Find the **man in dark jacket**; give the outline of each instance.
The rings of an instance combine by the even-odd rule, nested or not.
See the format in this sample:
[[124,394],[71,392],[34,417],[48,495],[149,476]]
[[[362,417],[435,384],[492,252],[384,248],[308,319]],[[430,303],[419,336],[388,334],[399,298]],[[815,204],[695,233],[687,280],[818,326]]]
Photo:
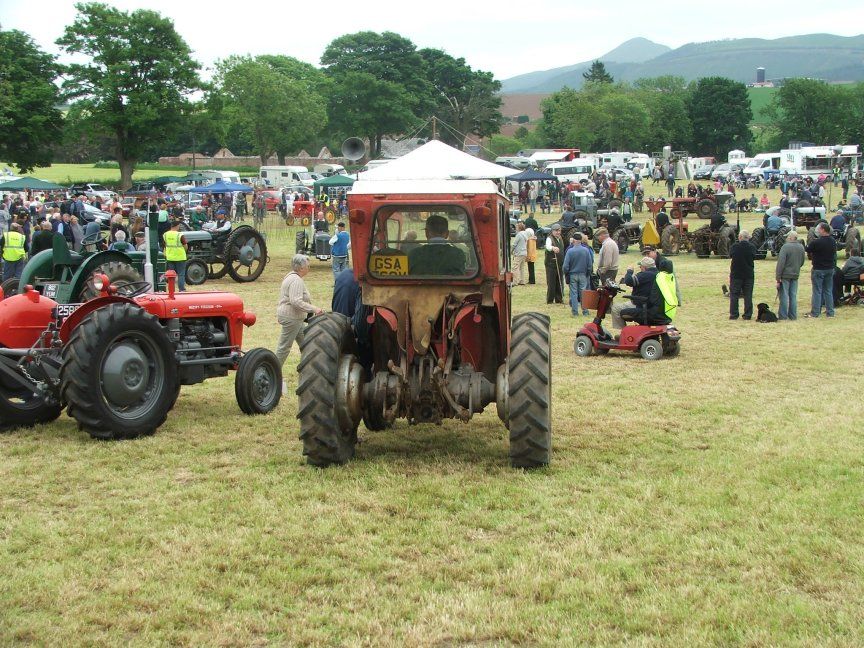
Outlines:
[[811,312],[804,317],[816,318],[820,316],[822,306],[824,305],[827,317],[834,317],[833,280],[834,270],[836,263],[836,245],[829,225],[821,221],[816,227],[817,236],[805,249],[812,262],[811,278],[812,294]]
[[653,320],[658,314],[658,310],[663,301],[656,284],[657,269],[653,259],[646,256],[639,263],[640,271],[634,274],[634,268],[630,267],[621,282],[633,288],[631,296],[634,300],[621,300],[614,302],[611,309],[612,323],[614,328],[621,329],[626,325],[622,317],[622,311],[635,308],[642,308],[643,303],[647,303],[649,319]]
[[547,304],[555,303],[559,304],[563,303],[563,274],[562,270],[566,251],[565,248],[560,224],[554,224],[545,243],[545,258],[544,262],[547,279]]
[[39,226],[38,230],[33,234],[31,243],[30,252],[31,257],[44,250],[49,250],[53,249],[53,241],[55,234],[52,230],[52,224],[48,221],[43,221]]
[[730,269],[730,320],[737,320],[739,316],[739,300],[743,295],[744,301],[744,307],[743,320],[751,320],[753,310],[752,297],[755,275],[754,264],[757,251],[755,247],[750,241],[749,231],[743,230],[739,233],[738,240],[730,249],[731,264]]

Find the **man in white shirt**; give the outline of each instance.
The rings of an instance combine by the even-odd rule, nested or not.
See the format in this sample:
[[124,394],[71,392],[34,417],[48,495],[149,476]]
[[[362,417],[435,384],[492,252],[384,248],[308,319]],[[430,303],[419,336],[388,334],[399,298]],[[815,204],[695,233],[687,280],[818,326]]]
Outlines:
[[604,285],[607,280],[615,281],[618,273],[620,255],[617,243],[610,237],[607,228],[599,228],[596,233],[601,245],[600,251],[597,260],[597,272],[599,277],[600,285]]

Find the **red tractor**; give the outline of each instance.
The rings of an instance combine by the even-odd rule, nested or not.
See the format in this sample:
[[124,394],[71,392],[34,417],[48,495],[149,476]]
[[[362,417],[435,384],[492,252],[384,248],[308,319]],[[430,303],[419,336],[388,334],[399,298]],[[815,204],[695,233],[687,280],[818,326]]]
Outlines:
[[235,393],[240,409],[247,414],[269,413],[280,402],[282,385],[281,368],[275,356],[265,348],[241,352],[243,327],[255,324],[255,314],[244,311],[242,300],[235,294],[219,292],[174,293],[175,273],[167,272],[168,292],[150,294],[147,282],[126,285],[122,297],[103,274],[94,279],[99,296],[82,304],[59,304],[27,285],[23,293],[0,301],[0,430],[54,421],[65,407],[81,428],[98,439],[129,439],[153,433],[165,421],[179,394],[180,386],[194,384],[236,370]]
[[363,300],[352,320],[337,312],[311,319],[301,349],[298,384],[300,436],[308,463],[318,466],[346,463],[354,456],[360,420],[371,431],[383,430],[402,417],[410,424],[439,423],[447,417],[467,421],[494,402],[499,417],[509,429],[510,457],[513,467],[532,468],[548,464],[551,451],[551,362],[549,318],[539,313],[524,313],[511,318],[509,255],[509,203],[491,180],[430,180],[424,181],[357,181],[348,197],[354,271]]

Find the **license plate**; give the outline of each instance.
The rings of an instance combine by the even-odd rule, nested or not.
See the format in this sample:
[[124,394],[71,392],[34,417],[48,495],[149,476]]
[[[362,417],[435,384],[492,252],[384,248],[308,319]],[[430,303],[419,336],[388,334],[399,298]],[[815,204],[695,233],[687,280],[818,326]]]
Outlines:
[[396,255],[375,255],[371,256],[372,266],[371,270],[374,275],[385,275],[402,276],[408,274],[408,255],[398,254]]
[[59,284],[55,283],[46,283],[43,287],[43,294],[45,297],[53,299],[56,298],[57,293]]
[[55,309],[56,313],[56,318],[61,321],[69,317],[83,305],[82,303],[73,303],[71,304],[58,304]]

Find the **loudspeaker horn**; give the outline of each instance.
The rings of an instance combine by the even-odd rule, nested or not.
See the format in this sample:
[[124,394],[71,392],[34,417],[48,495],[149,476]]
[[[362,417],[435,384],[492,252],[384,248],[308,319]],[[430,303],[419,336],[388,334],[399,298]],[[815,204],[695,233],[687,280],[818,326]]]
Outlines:
[[365,156],[366,152],[366,146],[362,139],[355,137],[349,137],[342,144],[341,150],[343,157],[353,161],[359,160]]

